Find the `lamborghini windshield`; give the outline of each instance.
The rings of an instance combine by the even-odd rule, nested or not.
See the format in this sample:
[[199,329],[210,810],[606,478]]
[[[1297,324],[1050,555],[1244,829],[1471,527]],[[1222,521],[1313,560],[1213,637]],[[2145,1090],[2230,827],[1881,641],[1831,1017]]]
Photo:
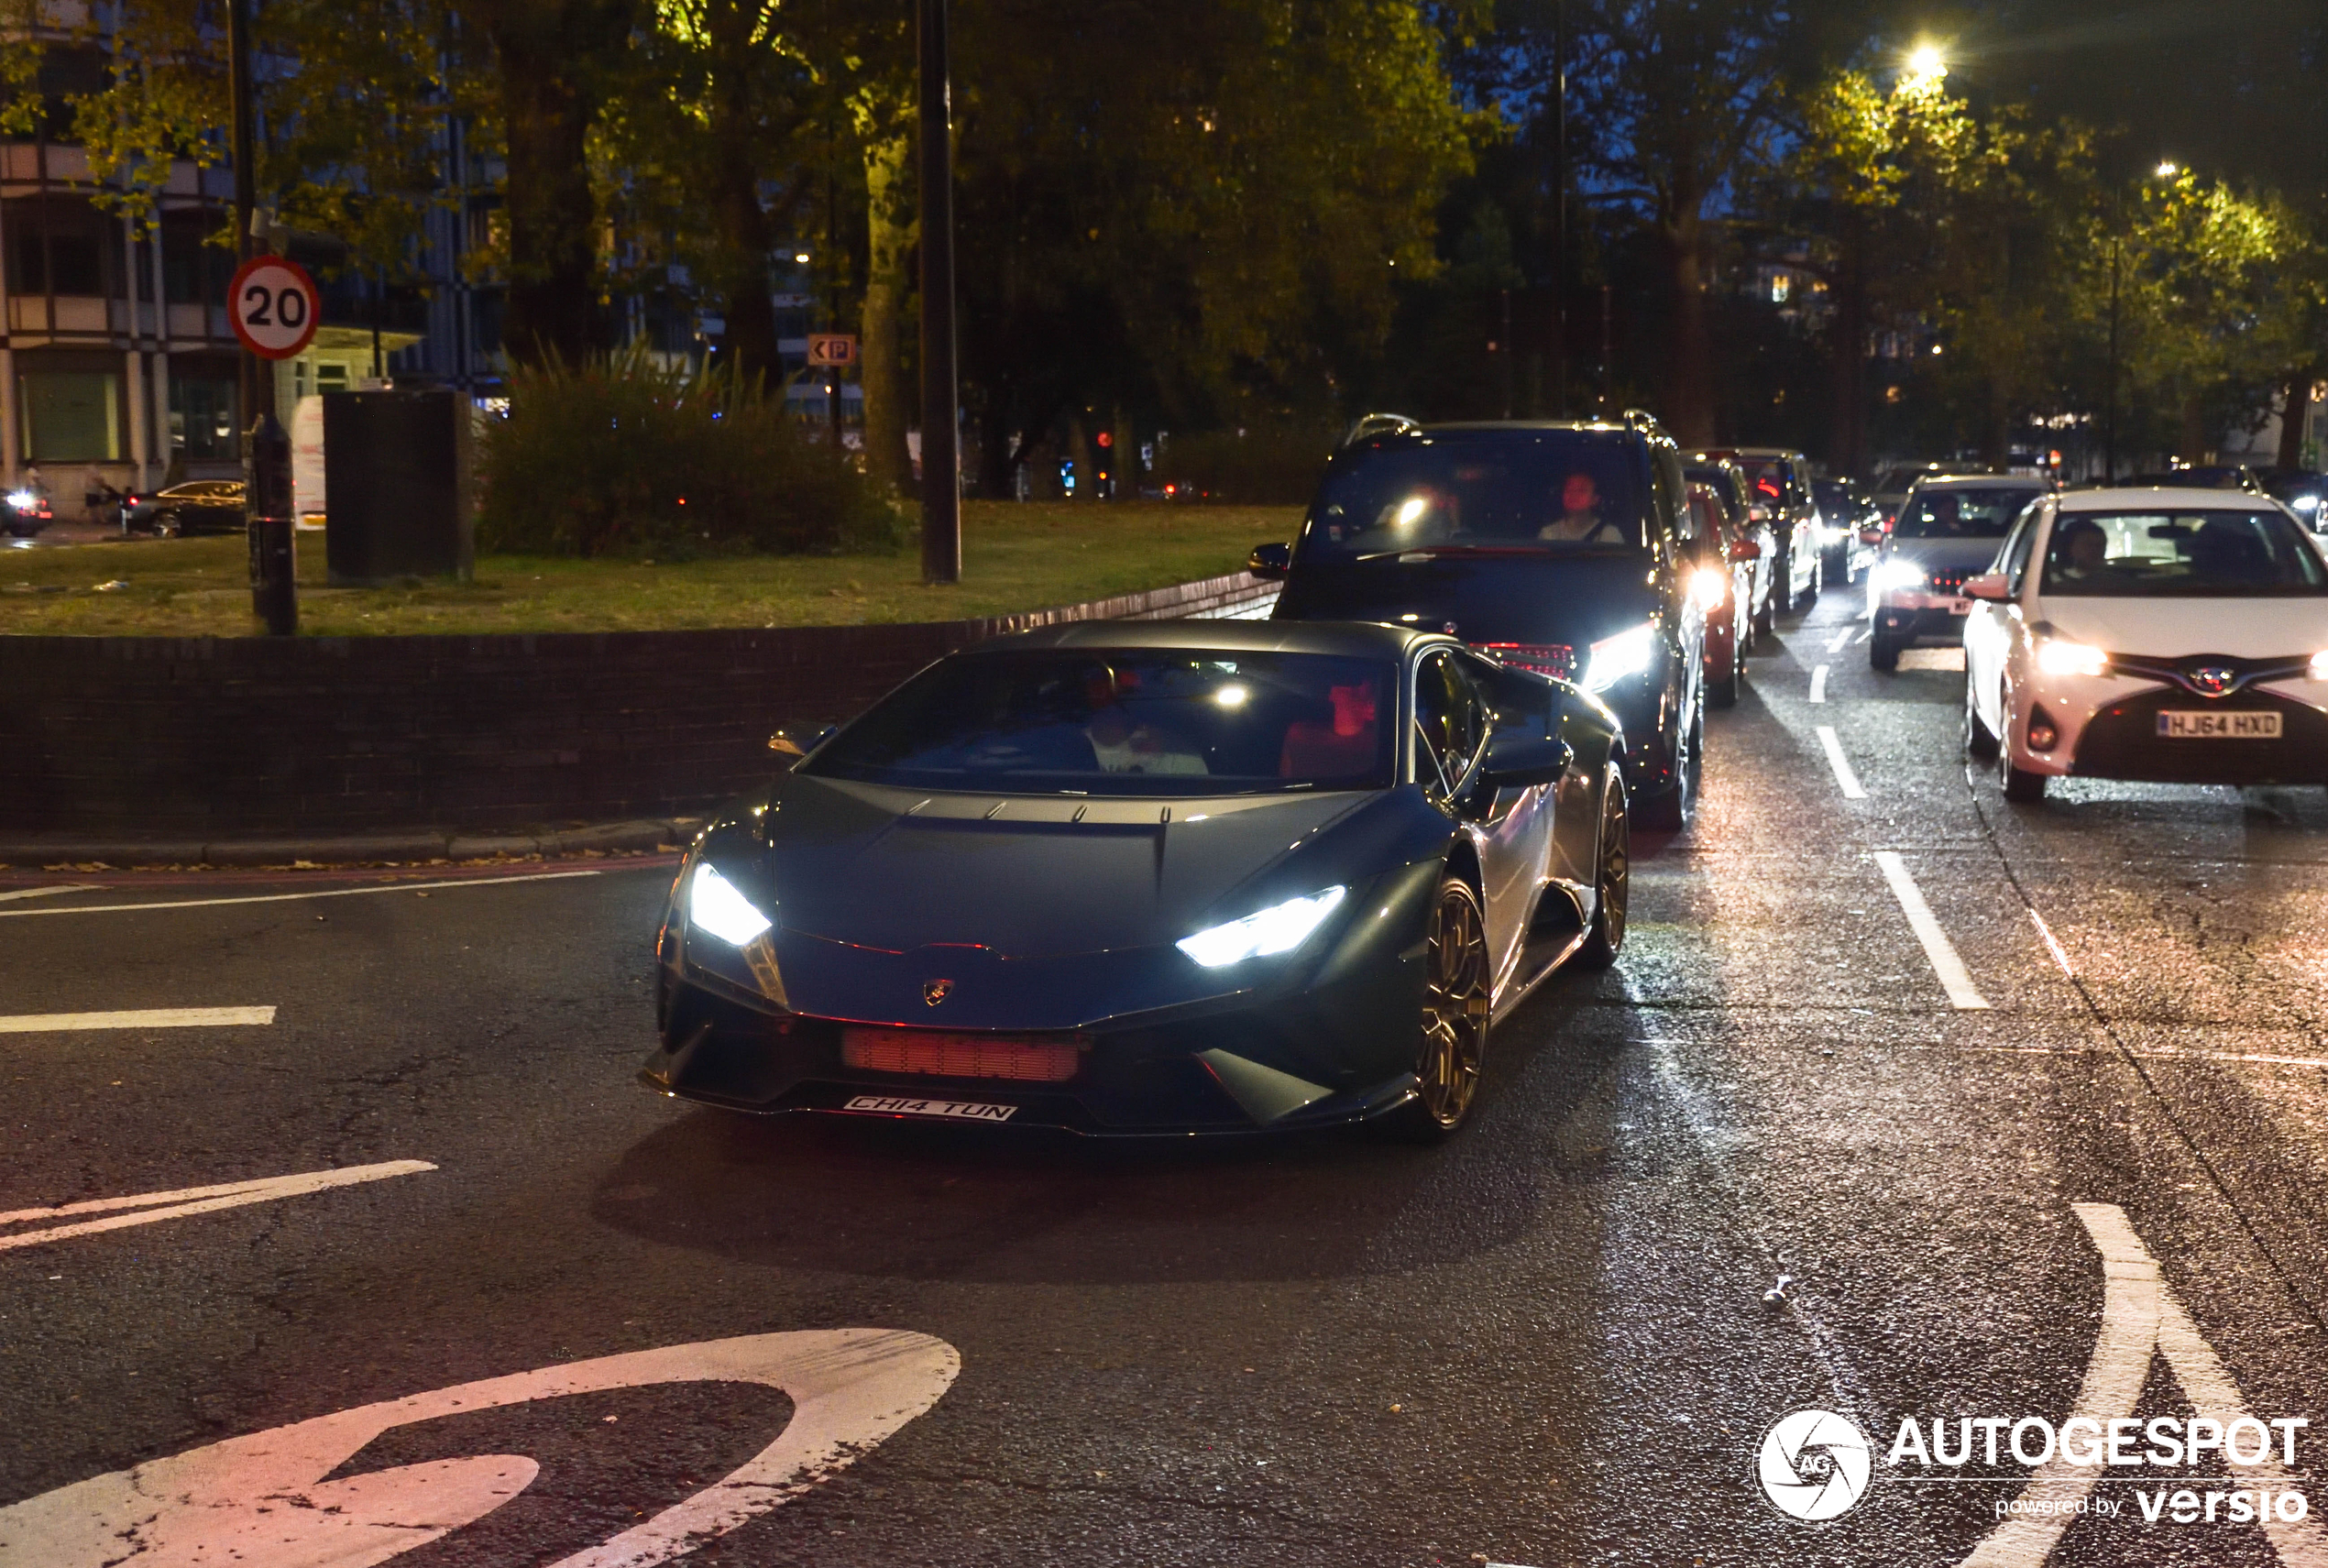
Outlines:
[[1560,430],[1444,433],[1388,440],[1369,453],[1346,454],[1334,464],[1305,522],[1301,550],[1305,558],[1349,559],[1478,552],[1573,553],[1642,550],[1645,501],[1638,468],[1638,444],[1620,433]]
[[805,768],[809,773],[908,787],[986,792],[1184,796],[1313,788],[1386,788],[1391,777],[1397,664],[1331,655],[1143,649],[1052,649],[972,653],[944,661],[908,683],[827,744]]

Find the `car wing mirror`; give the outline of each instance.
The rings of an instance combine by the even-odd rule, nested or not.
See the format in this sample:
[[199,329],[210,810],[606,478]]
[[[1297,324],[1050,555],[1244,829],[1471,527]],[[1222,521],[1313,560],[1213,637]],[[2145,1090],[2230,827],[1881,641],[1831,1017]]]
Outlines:
[[1964,584],[1963,590],[1967,598],[1991,602],[2006,602],[2011,595],[2008,576],[2001,572],[1990,572],[1971,577]]
[[1573,748],[1558,738],[1514,738],[1492,746],[1482,773],[1482,784],[1488,790],[1528,787],[1559,783],[1574,762]]
[[1290,576],[1291,546],[1282,541],[1258,544],[1250,554],[1246,565],[1250,576],[1260,579],[1281,579]]
[[788,770],[836,732],[838,726],[827,725],[814,732],[804,745],[784,729],[775,730],[767,740],[767,749],[777,756]]
[[1734,563],[1748,563],[1761,559],[1762,551],[1758,543],[1751,540],[1740,539],[1730,543],[1727,553],[1729,560]]

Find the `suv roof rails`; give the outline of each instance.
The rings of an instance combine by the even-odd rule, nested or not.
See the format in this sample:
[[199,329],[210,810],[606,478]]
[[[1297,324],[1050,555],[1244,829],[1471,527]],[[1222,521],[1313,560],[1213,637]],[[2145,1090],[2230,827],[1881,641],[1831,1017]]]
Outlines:
[[1346,431],[1338,446],[1346,448],[1361,441],[1377,435],[1417,433],[1422,429],[1420,422],[1403,414],[1379,412],[1362,415]]
[[1628,409],[1623,412],[1622,421],[1625,428],[1630,431],[1638,431],[1653,439],[1665,437],[1665,433],[1656,418],[1646,411],[1639,409]]

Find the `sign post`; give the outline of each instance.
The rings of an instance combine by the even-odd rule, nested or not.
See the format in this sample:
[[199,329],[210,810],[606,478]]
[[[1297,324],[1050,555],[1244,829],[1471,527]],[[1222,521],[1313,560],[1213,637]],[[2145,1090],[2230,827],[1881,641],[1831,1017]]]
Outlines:
[[853,334],[834,333],[810,334],[808,339],[807,362],[810,367],[828,370],[826,380],[835,454],[842,451],[842,427],[841,367],[857,363],[860,340]]
[[[294,635],[297,630],[296,573],[291,445],[268,399],[261,399],[259,412],[243,439],[252,607],[271,635]],[[320,295],[310,274],[288,258],[258,253],[243,263],[229,286],[229,313],[234,331],[247,351],[261,363],[258,378],[271,380],[270,363],[304,351],[315,334],[321,310]]]

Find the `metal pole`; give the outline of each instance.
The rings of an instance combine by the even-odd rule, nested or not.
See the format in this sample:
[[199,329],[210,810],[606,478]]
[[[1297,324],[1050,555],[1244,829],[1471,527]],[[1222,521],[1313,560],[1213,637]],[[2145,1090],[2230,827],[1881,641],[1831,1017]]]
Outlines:
[[1565,0],[1559,0],[1555,6],[1554,196],[1553,347],[1554,417],[1569,418],[1567,377],[1566,306],[1568,292],[1568,145],[1566,104],[1567,23]]
[[960,581],[961,569],[953,243],[952,173],[947,0],[917,0],[919,72],[920,350],[922,383],[922,565],[925,583],[949,584]]
[[[254,106],[250,55],[251,0],[228,0],[228,44],[230,61],[230,134],[234,180],[236,252],[238,261],[248,259],[258,249],[252,232],[256,206]],[[247,426],[257,421],[266,391],[271,390],[271,379],[254,355],[244,349],[239,357],[240,417]],[[247,495],[252,476],[246,471]]]

